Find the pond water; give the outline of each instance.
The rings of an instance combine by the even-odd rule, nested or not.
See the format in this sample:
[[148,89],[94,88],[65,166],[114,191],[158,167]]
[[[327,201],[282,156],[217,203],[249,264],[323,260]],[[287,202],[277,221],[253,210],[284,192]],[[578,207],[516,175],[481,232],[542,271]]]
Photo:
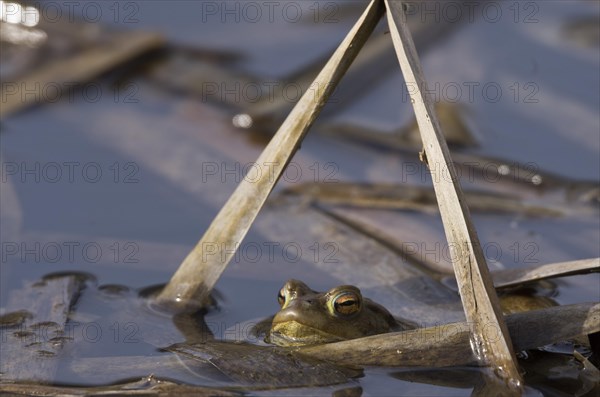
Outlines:
[[[182,74],[195,71],[194,57],[210,65],[215,56],[232,55],[235,61],[215,65],[233,76],[259,76],[261,89],[306,68],[329,54],[350,28],[366,3],[361,1],[220,2],[157,1],[104,4],[89,1],[74,10],[76,18],[101,27],[162,32],[172,50],[152,54],[100,77],[92,84],[103,94],[93,100],[80,89],[54,103],[43,104],[2,120],[0,136],[2,164],[0,205],[2,255],[0,274],[0,315],[14,292],[55,271],[89,272],[97,279],[81,294],[70,324],[93,324],[102,334],[96,338],[81,334],[69,345],[54,380],[59,384],[102,386],[145,374],[89,370],[89,363],[104,366],[113,357],[162,357],[172,355],[157,349],[186,339],[169,317],[149,309],[137,294],[145,287],[165,283],[202,234],[264,146],[264,135],[234,128],[231,117],[252,103],[250,91],[220,92],[209,98],[177,82],[174,74],[159,78],[161,71],[171,72],[176,58]],[[464,149],[464,153],[532,164],[536,170],[560,176],[577,187],[580,180],[597,185],[600,178],[600,79],[600,47],[585,40],[587,27],[574,28],[600,13],[597,2],[495,2],[494,10],[477,3],[472,20],[464,20],[422,47],[421,60],[439,101],[460,103],[466,108],[467,124],[480,145]],[[385,258],[393,251],[354,252],[352,242],[327,229],[330,225],[312,213],[294,212],[278,219],[268,207],[249,233],[217,285],[219,310],[210,310],[203,320],[217,339],[246,339],[241,327],[277,312],[277,293],[286,279],[298,278],[319,291],[351,282],[398,314],[404,301],[383,283],[377,263],[369,263],[370,258]],[[329,116],[313,128],[274,193],[303,182],[347,181],[428,184],[430,179],[408,172],[407,164],[417,163],[416,154],[386,150],[329,135],[328,125],[358,125],[374,133],[388,134],[410,123],[412,113],[400,72],[392,68],[344,106],[328,103]],[[564,184],[544,189],[493,179],[484,182],[463,176],[463,184],[511,194],[565,211],[563,217],[532,218],[516,214],[473,214],[473,218],[491,268],[511,268],[600,256],[600,222],[597,197],[586,202],[568,195],[572,188]],[[255,395],[472,395],[477,369],[461,368],[455,373],[425,373],[408,368],[365,368],[364,375],[341,385],[271,391],[248,389]],[[343,208],[348,217],[392,235],[399,241],[415,244],[422,258],[448,265],[443,247],[444,233],[438,213]],[[569,393],[575,364],[559,354],[537,352],[521,359],[530,395]],[[553,280],[552,297],[560,304],[600,301],[600,278],[595,274]],[[211,367],[176,370],[167,366],[152,373],[189,384],[223,387],[238,386]],[[447,22],[453,12],[442,2],[429,2],[435,11],[417,16],[427,23],[434,14]],[[101,10],[98,19],[82,12],[87,3]],[[213,85],[222,81],[208,73],[197,78]],[[127,286],[120,294],[109,294],[111,285]],[[540,376],[529,362],[548,366]],[[382,24],[374,35],[385,35],[388,26]],[[409,267],[398,268],[400,281]],[[465,378],[465,382],[447,382],[448,378]],[[416,1],[416,12],[424,12]],[[419,288],[415,296],[426,296]]]

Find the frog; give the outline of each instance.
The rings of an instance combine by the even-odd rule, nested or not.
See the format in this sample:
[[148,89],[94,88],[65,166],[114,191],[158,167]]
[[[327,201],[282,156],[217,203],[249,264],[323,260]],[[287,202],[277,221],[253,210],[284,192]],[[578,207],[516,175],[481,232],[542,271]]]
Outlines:
[[544,296],[533,295],[524,291],[519,291],[515,292],[503,293],[499,294],[499,302],[503,315],[507,315],[535,310],[539,310],[553,307],[559,305],[552,298]]
[[291,279],[286,282],[279,292],[277,298],[281,309],[273,316],[265,342],[280,346],[301,346],[336,342],[379,334],[398,331],[402,331],[416,328],[416,324],[407,320],[395,318],[385,307],[363,296],[359,288],[352,285],[343,285],[335,287],[326,292],[319,292],[312,289],[302,281]]
[[[393,316],[385,307],[363,296],[359,288],[352,285],[343,285],[335,287],[326,292],[317,292],[300,280],[289,279],[280,290],[277,297],[281,309],[275,315],[260,323],[254,330],[254,335],[265,334],[265,343],[289,347],[311,345],[336,342],[391,332],[404,331],[419,328],[416,323],[406,319]],[[551,298],[530,295],[523,291],[517,290],[499,296],[502,312],[506,315],[525,311],[541,309],[557,305]]]

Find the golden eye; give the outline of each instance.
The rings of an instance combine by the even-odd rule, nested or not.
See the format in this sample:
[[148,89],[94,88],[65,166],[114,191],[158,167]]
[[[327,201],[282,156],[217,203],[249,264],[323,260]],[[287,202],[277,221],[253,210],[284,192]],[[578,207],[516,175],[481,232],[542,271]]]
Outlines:
[[359,296],[352,292],[342,292],[335,297],[333,301],[333,308],[337,314],[346,315],[350,315],[356,313],[360,310],[361,305],[361,301]]
[[286,301],[284,288],[282,288],[279,292],[277,297],[279,305],[282,307],[284,306],[285,302]]

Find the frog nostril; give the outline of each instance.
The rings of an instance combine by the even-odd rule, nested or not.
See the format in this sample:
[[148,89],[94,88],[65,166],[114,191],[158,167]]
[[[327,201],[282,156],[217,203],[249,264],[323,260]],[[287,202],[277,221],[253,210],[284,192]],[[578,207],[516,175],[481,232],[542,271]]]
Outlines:
[[297,301],[297,304],[299,308],[303,308],[300,310],[311,310],[312,306],[313,308],[315,304],[315,300],[313,299],[303,299]]

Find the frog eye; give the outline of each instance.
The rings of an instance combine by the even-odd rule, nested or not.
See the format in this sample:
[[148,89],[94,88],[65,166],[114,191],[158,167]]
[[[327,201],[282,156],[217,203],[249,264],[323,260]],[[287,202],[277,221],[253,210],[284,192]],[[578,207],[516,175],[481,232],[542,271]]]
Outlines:
[[361,301],[360,296],[353,292],[342,292],[336,296],[333,300],[333,307],[336,314],[346,315],[350,315],[356,313],[360,310],[361,306]]
[[279,303],[281,307],[283,307],[286,301],[284,288],[282,288],[279,292],[277,296],[278,302]]

